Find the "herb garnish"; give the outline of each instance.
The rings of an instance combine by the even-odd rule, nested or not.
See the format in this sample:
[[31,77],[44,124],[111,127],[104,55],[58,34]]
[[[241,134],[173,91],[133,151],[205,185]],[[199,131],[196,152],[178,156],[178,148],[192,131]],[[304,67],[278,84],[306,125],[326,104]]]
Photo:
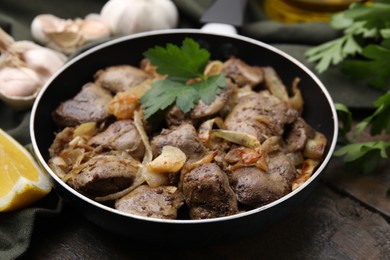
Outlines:
[[155,81],[150,89],[145,93],[141,99],[142,107],[144,110],[144,115],[146,119],[158,111],[163,110],[175,103],[184,113],[188,112],[201,100],[206,104],[212,103],[221,90],[226,87],[226,78],[222,74],[214,76],[208,76],[204,74],[204,70],[210,58],[210,54],[206,49],[202,49],[197,42],[190,38],[186,38],[183,42],[181,47],[171,44],[167,44],[165,48],[157,46],[146,51],[143,55],[149,59],[156,68],[157,72],[168,77]]
[[[325,71],[332,65],[340,64],[343,72],[359,80],[363,80],[373,87],[384,90],[389,89],[390,84],[390,1],[378,0],[366,4],[356,3],[351,5],[348,9],[333,16],[330,25],[344,32],[341,37],[310,49],[305,53],[309,61],[317,62],[317,71],[321,73]],[[381,159],[387,159],[390,146],[390,91],[386,91],[374,104],[375,111],[369,116],[358,123],[353,130],[352,125],[352,114],[345,105],[340,104],[336,105],[340,120],[340,128],[339,143],[343,146],[333,153],[337,156],[343,156],[346,165],[364,173],[372,173],[378,166]],[[355,141],[363,132],[369,126],[371,136],[386,134],[380,140],[363,142]]]

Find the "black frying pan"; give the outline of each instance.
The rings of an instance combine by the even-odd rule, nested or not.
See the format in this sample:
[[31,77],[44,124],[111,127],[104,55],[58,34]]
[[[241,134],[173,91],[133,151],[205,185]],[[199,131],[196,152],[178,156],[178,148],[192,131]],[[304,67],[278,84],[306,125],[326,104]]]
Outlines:
[[[268,45],[252,39],[236,35],[227,35],[203,32],[199,30],[177,30],[171,30],[150,32],[127,36],[104,43],[84,52],[67,63],[43,88],[36,100],[32,109],[30,128],[31,137],[34,150],[40,162],[52,178],[56,190],[66,201],[77,209],[88,219],[101,227],[126,236],[143,240],[186,242],[194,241],[199,242],[219,241],[229,238],[235,238],[255,232],[287,215],[290,211],[298,206],[309,195],[320,175],[324,170],[335,147],[337,136],[337,116],[333,102],[327,90],[312,72],[290,56]],[[186,37],[190,37],[199,42],[201,46],[208,49],[212,55],[212,59],[224,60],[233,55],[252,65],[264,66],[268,65],[273,66],[287,85],[291,85],[292,80],[296,77],[301,78],[300,87],[303,93],[305,104],[303,118],[327,137],[328,142],[325,159],[313,175],[304,185],[287,195],[265,206],[243,213],[226,217],[204,220],[163,220],[147,218],[123,213],[98,203],[80,194],[61,181],[48,166],[46,162],[49,158],[48,149],[54,138],[54,133],[57,129],[52,120],[51,113],[61,102],[76,95],[83,85],[92,79],[93,74],[98,70],[112,65],[125,64],[131,64],[137,66],[143,57],[142,53],[148,49],[157,45],[165,46],[168,42],[180,45]]]

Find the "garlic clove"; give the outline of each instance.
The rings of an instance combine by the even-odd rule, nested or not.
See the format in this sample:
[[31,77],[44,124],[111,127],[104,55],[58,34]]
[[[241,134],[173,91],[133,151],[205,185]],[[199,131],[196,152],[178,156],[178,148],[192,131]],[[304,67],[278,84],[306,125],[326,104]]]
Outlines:
[[47,33],[54,32],[62,31],[65,25],[63,20],[53,15],[49,14],[43,14],[36,16],[33,20],[31,24],[31,32],[34,39],[36,41],[42,44],[46,44],[49,40],[47,37]]
[[35,48],[25,52],[23,55],[24,60],[28,67],[32,69],[36,72],[42,77],[44,81],[48,80],[52,75],[62,67],[66,60],[66,57],[61,53],[45,48],[38,47],[40,48]]
[[26,66],[34,70],[41,76],[46,79],[49,77],[65,63],[67,59],[65,55],[57,51],[47,48],[41,46],[29,41],[18,41],[10,45],[5,53],[6,59],[13,59],[14,67],[16,62],[21,61],[20,66]]
[[77,32],[69,31],[64,31],[62,32],[55,32],[47,33],[47,37],[49,40],[46,44],[47,47],[57,50],[67,55],[71,54],[77,50],[78,48],[84,44],[84,41],[82,35]]
[[50,48],[57,50],[67,55],[74,53],[81,46],[90,41],[105,38],[110,36],[111,32],[108,25],[101,19],[99,15],[95,14],[88,15],[85,19],[78,18],[74,19],[62,19],[50,14],[43,14],[35,17],[31,25],[31,32],[34,39]]
[[87,16],[86,16],[83,22],[80,27],[81,34],[83,35],[84,39],[86,42],[100,39],[109,37],[111,34],[110,28],[109,28],[108,24],[104,22],[100,16],[101,15],[95,14],[91,14]]
[[66,56],[51,49],[46,48],[29,41],[14,41],[14,39],[0,28],[0,49],[1,53],[0,58],[0,98],[9,105],[16,108],[26,108],[31,107],[38,92],[49,77],[63,66],[67,59]]
[[42,85],[44,81],[39,77],[35,71],[26,67],[17,67],[19,68],[11,67],[4,67],[0,69],[0,91],[2,95],[9,97],[24,97],[33,96]]

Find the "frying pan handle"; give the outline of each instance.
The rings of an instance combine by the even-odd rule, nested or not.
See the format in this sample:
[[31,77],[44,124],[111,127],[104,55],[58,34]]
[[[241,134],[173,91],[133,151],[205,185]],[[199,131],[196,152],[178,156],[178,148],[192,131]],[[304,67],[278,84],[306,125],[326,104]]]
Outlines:
[[236,26],[241,26],[243,23],[243,15],[247,0],[216,0],[204,13],[201,18],[201,22],[207,23],[200,29],[204,31],[216,33],[220,33],[237,34]]
[[218,33],[233,34],[237,34],[237,30],[233,25],[220,23],[207,23],[201,28],[201,32],[202,31],[214,33]]

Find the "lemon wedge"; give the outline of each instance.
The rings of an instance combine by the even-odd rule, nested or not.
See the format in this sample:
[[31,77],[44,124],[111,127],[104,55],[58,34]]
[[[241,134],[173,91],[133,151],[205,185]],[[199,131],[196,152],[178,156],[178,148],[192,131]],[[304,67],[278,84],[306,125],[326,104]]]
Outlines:
[[49,177],[42,170],[33,157],[22,145],[0,128],[0,211],[13,211],[28,206],[42,198],[50,192],[52,187]]

